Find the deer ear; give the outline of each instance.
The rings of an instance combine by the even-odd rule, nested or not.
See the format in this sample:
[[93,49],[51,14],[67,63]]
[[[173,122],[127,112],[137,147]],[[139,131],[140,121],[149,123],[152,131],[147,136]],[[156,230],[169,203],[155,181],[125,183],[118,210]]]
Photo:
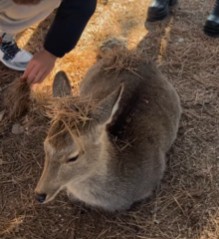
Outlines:
[[61,71],[57,73],[54,79],[53,86],[53,96],[56,97],[62,97],[72,95],[71,91],[71,87],[70,82],[65,72]]
[[119,110],[121,100],[124,89],[124,85],[122,83],[118,88],[109,95],[103,100],[100,102],[95,111],[93,115],[95,120],[99,123],[105,125],[105,126],[113,122],[115,116]]

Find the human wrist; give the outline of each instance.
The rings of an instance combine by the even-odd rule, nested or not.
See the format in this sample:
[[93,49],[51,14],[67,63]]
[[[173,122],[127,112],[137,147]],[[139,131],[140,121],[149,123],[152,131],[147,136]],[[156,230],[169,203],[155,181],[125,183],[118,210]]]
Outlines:
[[58,57],[53,54],[44,48],[42,51],[44,52],[42,53],[44,53],[51,59],[55,61],[56,61]]

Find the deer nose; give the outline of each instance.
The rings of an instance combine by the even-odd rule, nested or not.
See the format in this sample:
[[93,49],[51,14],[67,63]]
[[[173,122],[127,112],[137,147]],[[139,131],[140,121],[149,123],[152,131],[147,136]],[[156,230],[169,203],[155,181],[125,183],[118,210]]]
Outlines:
[[36,199],[39,203],[43,203],[45,200],[47,195],[45,194],[39,194],[37,192],[35,197]]

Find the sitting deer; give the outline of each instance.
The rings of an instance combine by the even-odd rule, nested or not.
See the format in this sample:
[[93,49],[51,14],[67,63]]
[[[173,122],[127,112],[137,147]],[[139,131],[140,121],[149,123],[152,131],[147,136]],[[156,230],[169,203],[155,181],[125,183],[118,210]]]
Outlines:
[[180,100],[174,88],[163,76],[154,65],[127,49],[120,49],[111,55],[107,54],[97,61],[82,81],[79,96],[70,96],[70,85],[66,75],[62,72],[55,77],[53,88],[55,96],[63,96],[58,100],[62,101],[60,110],[53,117],[50,129],[44,143],[45,151],[45,163],[42,175],[35,190],[37,200],[41,203],[46,203],[54,199],[61,190],[66,190],[69,197],[83,202],[88,205],[110,211],[126,210],[130,208],[134,202],[140,201],[150,196],[163,177],[166,161],[165,155],[173,143],[176,137],[181,113]]

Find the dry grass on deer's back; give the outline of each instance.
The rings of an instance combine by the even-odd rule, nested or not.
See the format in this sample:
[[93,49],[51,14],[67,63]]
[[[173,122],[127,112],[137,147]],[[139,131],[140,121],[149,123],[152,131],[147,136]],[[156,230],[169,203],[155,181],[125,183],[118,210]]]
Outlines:
[[104,56],[104,58],[101,57],[101,52],[99,56],[103,60],[102,67],[102,68],[106,74],[108,72],[120,73],[120,72],[125,70],[134,73],[140,64],[144,62],[145,64],[146,62],[146,60],[139,54],[135,51],[129,51],[125,48],[126,49],[115,49],[111,51],[106,53]]

